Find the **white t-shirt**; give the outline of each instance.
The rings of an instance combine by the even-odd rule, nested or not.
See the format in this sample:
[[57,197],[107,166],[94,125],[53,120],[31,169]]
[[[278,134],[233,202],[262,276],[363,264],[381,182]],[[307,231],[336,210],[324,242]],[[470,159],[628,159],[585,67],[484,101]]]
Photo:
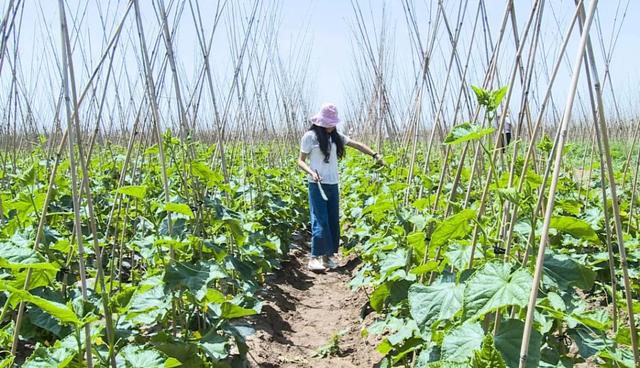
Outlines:
[[[503,130],[503,134],[510,133],[511,133],[511,125],[510,116],[507,116],[504,123]],[[499,120],[498,118],[495,122],[495,127],[496,129],[499,128]]]
[[[324,162],[325,154],[321,151],[318,139],[314,131],[308,131],[302,136],[300,151],[309,155],[311,169],[318,172],[324,184],[338,184],[338,165],[336,144],[330,138],[330,154],[328,163]],[[339,137],[342,139],[345,145],[350,141],[349,137],[339,132],[338,133]],[[314,180],[308,175],[308,179],[311,183]]]

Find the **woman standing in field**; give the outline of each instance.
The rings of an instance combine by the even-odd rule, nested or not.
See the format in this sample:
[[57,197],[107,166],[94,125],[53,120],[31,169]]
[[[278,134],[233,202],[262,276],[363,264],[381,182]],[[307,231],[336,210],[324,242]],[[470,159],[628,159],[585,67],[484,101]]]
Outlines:
[[[364,144],[351,139],[336,130],[336,125],[341,121],[338,117],[336,106],[332,104],[325,104],[319,113],[311,117],[310,121],[312,125],[302,138],[299,157],[297,161],[298,166],[308,174],[309,201],[312,233],[311,254],[308,265],[309,271],[320,272],[338,267],[335,257],[338,251],[340,234],[339,221],[339,193],[338,160],[344,157],[346,145],[372,156],[380,164],[384,164],[380,155]],[[306,162],[308,157],[310,162]]]

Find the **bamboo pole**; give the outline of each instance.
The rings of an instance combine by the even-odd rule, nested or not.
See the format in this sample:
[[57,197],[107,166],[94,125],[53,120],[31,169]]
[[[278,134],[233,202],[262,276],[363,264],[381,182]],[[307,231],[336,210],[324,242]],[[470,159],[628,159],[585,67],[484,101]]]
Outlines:
[[[0,26],[0,74],[1,76],[4,59],[6,48],[7,40],[12,29],[14,25],[15,18],[18,12],[18,8],[21,1],[19,0],[14,9],[15,0],[10,0],[7,6],[7,9],[2,19]],[[12,13],[10,24],[8,22],[10,13]]]
[[[513,87],[518,70],[519,62],[524,45],[532,25],[534,22],[534,17],[540,6],[540,0],[537,0],[533,5],[527,22],[523,36],[523,42],[521,42],[516,53],[516,61],[512,70],[509,82],[508,83],[509,88],[506,94],[503,104],[508,107],[513,91]],[[486,175],[487,177],[487,181],[482,194],[478,211],[477,217],[478,221],[483,215],[488,197],[489,186],[494,174],[494,165],[491,165]],[[479,225],[477,221],[474,226],[472,243],[471,248],[471,255],[468,267],[470,269],[473,263],[475,251],[477,244],[479,232]],[[496,132],[499,136],[502,134],[506,117],[504,113],[500,118]],[[490,160],[495,163],[498,150],[500,141],[496,139]]]
[[[75,151],[75,144],[74,130],[76,127],[72,119],[72,108],[70,98],[69,62],[68,58],[66,37],[67,29],[63,0],[58,1],[60,15],[62,47],[64,95],[67,119],[68,141],[73,207],[74,211],[76,242],[78,246],[78,257],[82,298],[84,302],[88,302],[87,284],[85,262],[85,254],[83,242],[80,208],[81,203],[79,185],[80,185],[77,174]],[[90,323],[86,323],[84,327],[85,331],[85,356],[87,367],[93,368],[92,347],[92,340]],[[78,147],[81,142],[77,142]]]
[[521,346],[519,368],[525,368],[527,361],[531,331],[533,323],[539,285],[542,277],[544,260],[544,256],[551,219],[552,218],[556,191],[559,179],[563,149],[567,132],[567,128],[571,115],[573,104],[577,89],[582,61],[586,47],[588,37],[588,33],[597,7],[598,0],[592,0],[588,12],[574,64],[574,69],[566,104],[560,129],[560,134],[556,152],[552,181],[550,186],[543,225],[541,232],[535,269],[525,322]]
[[213,28],[211,32],[208,48],[205,46],[204,39],[204,29],[198,1],[195,4],[196,12],[194,12],[193,1],[189,0],[189,3],[193,18],[196,25],[196,32],[198,39],[200,48],[203,55],[207,84],[210,94],[213,106],[216,129],[219,132],[216,134],[217,144],[220,153],[221,167],[225,183],[229,183],[229,176],[225,154],[223,136],[221,133],[222,127],[220,116],[216,99],[216,95],[213,84],[213,78],[211,73],[210,58],[209,58],[213,36],[215,33],[220,17],[220,15],[225,7],[226,1],[220,8],[220,2],[218,2]]
[[[181,87],[180,85],[172,41],[168,26],[168,21],[163,0],[159,0],[158,6],[160,11],[163,38],[168,59],[172,74],[174,85],[174,91],[176,95],[179,117],[179,122],[181,138],[184,142],[191,133],[187,119],[187,115],[182,97]],[[193,157],[192,145],[189,151]]]
[[[517,193],[523,190],[525,181],[523,180],[529,167],[529,163],[535,160],[533,153],[537,139],[538,132],[542,128],[545,111],[551,100],[552,91],[565,53],[574,27],[578,18],[578,11],[577,8],[565,34],[563,42],[559,52],[559,56],[552,71],[544,97],[540,104],[540,110],[538,117],[532,130],[532,134],[528,145],[527,152],[524,156],[524,162],[520,174],[520,180],[518,186]],[[510,226],[507,236],[506,245],[506,255],[509,254],[513,232],[516,221],[516,217],[520,206],[516,204],[513,208],[511,213]],[[538,212],[542,202],[544,189],[546,185],[546,179],[548,172],[543,176],[545,177],[539,190],[540,193],[534,214]],[[534,224],[536,220],[532,220]]]
[[[170,203],[170,192],[165,157],[160,116],[154,80],[148,54],[140,12],[139,4],[138,0],[132,0],[134,5],[137,28],[146,79],[146,90],[147,98],[151,107],[157,142],[159,150],[159,158],[162,175],[163,188],[165,203]],[[167,211],[167,219],[169,234],[172,234],[171,214]],[[170,244],[170,258],[173,263],[175,256],[173,244]]]
[[640,171],[640,149],[636,156],[636,162],[634,175],[633,182],[631,188],[631,194],[632,192],[629,211],[629,215],[627,225],[627,232],[630,232],[631,226],[632,221],[635,208],[635,203],[638,199],[637,194],[638,182]]
[[[593,76],[593,88],[596,97],[598,117],[595,122],[595,126],[599,145],[601,145],[604,152],[608,177],[609,189],[612,201],[613,211],[613,215],[616,231],[620,260],[620,264],[623,274],[623,280],[627,306],[627,310],[629,321],[631,342],[635,365],[640,365],[640,353],[638,347],[638,340],[635,322],[632,291],[629,275],[627,259],[619,207],[617,191],[610,150],[607,127],[604,112],[604,104],[602,96],[601,87],[596,67],[594,54],[589,35],[587,31],[586,38],[586,49],[588,65]],[[581,20],[586,23],[585,28],[588,32],[588,20],[584,21],[581,13]],[[583,5],[578,5],[583,13]]]
[[[63,26],[63,36],[67,47],[64,49],[67,54],[68,80],[67,86],[70,86],[73,108],[76,113],[73,114],[74,118],[75,129],[70,131],[71,133],[75,132],[78,151],[78,159],[82,174],[82,180],[80,190],[80,196],[84,188],[90,229],[92,236],[95,260],[96,278],[96,284],[100,286],[100,291],[105,317],[105,325],[109,347],[108,359],[109,359],[112,367],[115,368],[116,364],[114,351],[115,337],[114,326],[109,303],[109,297],[106,291],[104,277],[104,271],[102,263],[101,250],[98,240],[99,238],[94,210],[93,199],[89,182],[89,177],[88,164],[85,160],[84,148],[82,144],[81,127],[79,116],[79,108],[74,69],[68,27]],[[63,20],[66,26],[66,17],[62,8],[63,14]],[[81,238],[81,232],[76,235]]]
[[[37,252],[44,233],[44,228],[46,221],[47,211],[53,192],[53,188],[57,171],[66,142],[68,134],[68,130],[65,130],[60,142],[59,148],[55,158],[53,167],[50,176],[45,199],[41,212],[34,243],[34,252]],[[25,306],[25,302],[21,302],[18,307],[11,350],[11,354],[15,356],[19,342],[19,335],[22,323]],[[32,276],[32,272],[30,268],[26,275],[23,288],[24,290],[28,290]]]
[[[595,132],[594,138],[597,142],[600,164],[600,186],[604,212],[604,225],[606,237],[606,241],[608,256],[608,262],[611,280],[613,313],[612,314],[612,333],[617,334],[618,315],[617,296],[617,282],[615,272],[615,259],[612,248],[611,239],[610,219],[607,200],[607,179],[605,165],[606,165],[605,154],[601,138],[601,133],[598,124],[595,123],[599,118],[596,103],[593,90],[589,87],[589,94],[594,122]],[[585,59],[585,74],[588,86],[592,86],[592,80],[590,66]],[[576,4],[578,9],[582,9],[582,4]],[[588,195],[585,199],[588,200]]]
[[[498,38],[495,45],[492,48],[490,59],[488,53],[488,48],[486,47],[488,63],[489,63],[482,85],[484,88],[488,88],[496,74],[498,58],[510,13],[513,6],[513,1],[508,1],[502,16],[502,21]],[[465,208],[469,203],[473,181],[473,178],[479,176],[475,174],[478,169],[478,165],[483,161],[479,160],[480,157],[480,145],[476,145],[472,167],[471,178],[468,183],[468,184],[463,205]],[[467,149],[468,151],[470,142],[466,142],[461,155],[460,162],[462,163],[466,157]],[[480,106],[476,106],[471,121],[477,121],[480,113]],[[485,33],[488,34],[489,41],[491,42],[491,37],[489,32],[485,28]],[[487,25],[486,12],[483,26]],[[481,7],[484,11],[484,1],[481,1]],[[486,182],[490,182],[490,176]],[[495,161],[493,157],[490,160]],[[455,181],[453,185],[457,185]],[[458,190],[455,186],[454,190]]]
[[[407,0],[403,1],[403,7],[408,26],[411,31],[417,45],[420,58],[421,70],[419,75],[420,83],[416,81],[414,89],[415,93],[415,97],[412,120],[412,151],[408,178],[407,183],[411,183],[414,173],[415,160],[417,152],[417,146],[419,134],[419,123],[422,110],[422,102],[423,90],[425,86],[430,89],[430,67],[435,44],[436,44],[436,32],[433,32],[427,51],[423,50],[420,38],[421,38],[417,23],[415,17],[411,12],[411,8]],[[431,149],[436,129],[439,125],[439,114],[444,104],[444,98],[452,70],[451,65],[453,62],[461,27],[457,26],[455,38],[452,42],[452,51],[444,87],[440,101],[440,107],[434,121],[434,125],[431,131],[431,138],[427,150],[423,172],[428,171],[428,163],[430,160]],[[445,14],[441,2],[439,2],[438,11],[436,16],[438,20]],[[464,9],[465,13],[461,9],[462,5],[460,4],[458,18],[462,15],[463,19],[466,12],[466,0]],[[410,185],[408,185],[405,195],[404,203],[407,203],[409,196]],[[429,93],[432,103],[436,103],[432,93]],[[439,21],[433,26],[438,28]],[[463,22],[459,19],[459,25]]]

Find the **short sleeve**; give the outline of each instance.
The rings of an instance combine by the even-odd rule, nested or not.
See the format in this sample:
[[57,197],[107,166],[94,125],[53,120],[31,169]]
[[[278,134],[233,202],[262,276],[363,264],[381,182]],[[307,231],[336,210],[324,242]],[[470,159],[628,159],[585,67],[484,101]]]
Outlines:
[[313,147],[314,139],[313,132],[309,131],[303,135],[300,145],[300,150],[302,153],[309,154],[311,151]]
[[351,140],[348,136],[340,132],[338,132],[339,135],[342,140],[344,145],[347,145]]

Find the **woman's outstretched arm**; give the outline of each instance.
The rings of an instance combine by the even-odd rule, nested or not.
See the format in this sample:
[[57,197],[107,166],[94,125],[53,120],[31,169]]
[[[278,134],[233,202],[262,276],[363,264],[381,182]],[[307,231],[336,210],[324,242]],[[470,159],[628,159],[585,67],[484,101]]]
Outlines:
[[356,149],[365,154],[369,155],[373,157],[377,160],[378,163],[383,164],[382,156],[378,153],[374,151],[369,147],[365,144],[358,141],[353,140],[348,140],[350,141],[346,145]]

